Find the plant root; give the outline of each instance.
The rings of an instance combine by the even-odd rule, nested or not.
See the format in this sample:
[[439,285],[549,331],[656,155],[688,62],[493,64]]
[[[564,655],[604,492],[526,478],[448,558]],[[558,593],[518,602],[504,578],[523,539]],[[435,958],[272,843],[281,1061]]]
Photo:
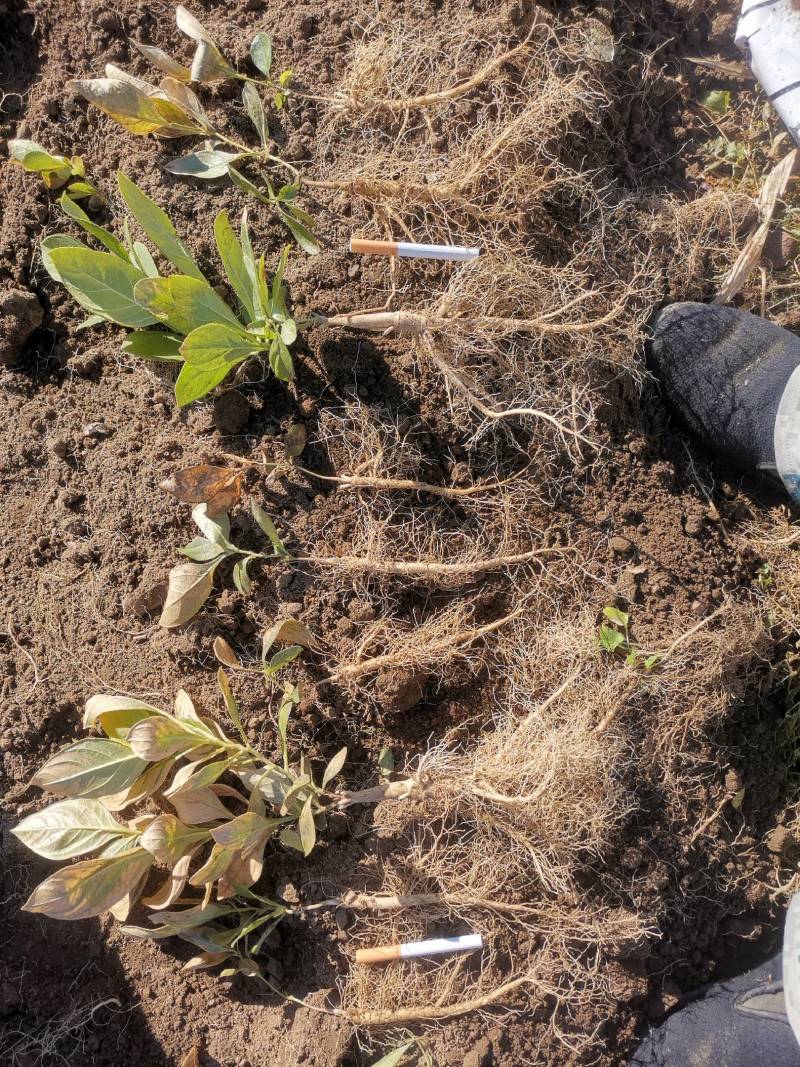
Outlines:
[[447,1019],[492,1005],[505,998],[522,986],[536,981],[535,974],[527,974],[504,983],[486,994],[444,1006],[430,1006],[423,1005],[401,1008],[394,1010],[350,1011],[345,1014],[355,1026],[387,1026],[416,1021],[430,1021]]

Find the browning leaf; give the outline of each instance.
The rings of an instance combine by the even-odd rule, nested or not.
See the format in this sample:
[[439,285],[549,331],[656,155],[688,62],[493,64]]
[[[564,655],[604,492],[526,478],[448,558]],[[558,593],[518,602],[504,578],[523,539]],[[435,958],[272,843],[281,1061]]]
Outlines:
[[[200,1051],[198,1046],[194,1046],[187,1054],[182,1061],[179,1067],[201,1067]],[[218,953],[213,955],[220,957],[220,959],[213,962],[220,962],[230,954],[228,953]],[[203,965],[208,966],[213,965],[207,962]],[[204,953],[203,956],[207,956],[212,954]]]
[[159,625],[170,628],[182,625],[194,616],[211,593],[213,586],[213,576],[218,564],[222,559],[222,555],[205,563],[183,563],[172,568],[169,573],[169,586],[166,600],[159,621]]
[[292,459],[297,458],[303,451],[305,447],[307,438],[307,433],[304,425],[300,423],[291,426],[287,432],[284,444],[284,448],[287,458]]
[[227,641],[221,636],[217,636],[213,643],[213,652],[218,661],[223,665],[233,669],[237,669],[241,668],[241,663],[236,654]]
[[174,496],[178,501],[190,503],[206,503],[209,515],[217,515],[232,509],[241,497],[243,475],[241,471],[213,465],[201,464],[178,471],[160,483],[160,487]]

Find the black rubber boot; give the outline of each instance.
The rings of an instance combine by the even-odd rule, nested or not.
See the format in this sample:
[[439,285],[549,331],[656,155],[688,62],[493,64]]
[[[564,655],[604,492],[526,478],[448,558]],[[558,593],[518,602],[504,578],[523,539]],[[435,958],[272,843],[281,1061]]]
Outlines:
[[729,981],[711,985],[680,1004],[667,1019],[641,1042],[627,1067],[800,1067],[800,1047],[789,1023],[784,1002],[781,952],[764,964]]
[[[649,363],[666,399],[684,423],[700,442],[744,473],[760,473],[782,481],[793,495],[800,478],[794,459],[800,444],[800,374],[787,392],[787,384],[800,363],[800,339],[788,331],[757,316],[732,308],[686,302],[668,306],[657,317],[649,347]],[[776,459],[776,421],[784,430],[777,432],[779,454]]]

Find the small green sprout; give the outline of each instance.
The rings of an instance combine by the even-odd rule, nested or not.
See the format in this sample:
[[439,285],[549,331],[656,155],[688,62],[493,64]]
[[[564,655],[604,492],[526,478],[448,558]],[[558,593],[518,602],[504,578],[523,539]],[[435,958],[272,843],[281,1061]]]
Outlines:
[[16,139],[8,142],[10,158],[27,172],[39,174],[48,190],[56,190],[66,186],[65,195],[74,201],[86,198],[95,198],[91,206],[100,206],[105,198],[97,187],[86,177],[84,162],[80,156],[67,157],[60,155],[54,155],[32,140]]
[[650,672],[663,658],[663,653],[656,651],[645,651],[631,641],[629,630],[629,615],[614,606],[607,606],[602,610],[606,622],[601,623],[598,635],[598,642],[602,650],[612,655],[618,653],[624,656],[627,665],[634,666],[641,661],[645,670]]

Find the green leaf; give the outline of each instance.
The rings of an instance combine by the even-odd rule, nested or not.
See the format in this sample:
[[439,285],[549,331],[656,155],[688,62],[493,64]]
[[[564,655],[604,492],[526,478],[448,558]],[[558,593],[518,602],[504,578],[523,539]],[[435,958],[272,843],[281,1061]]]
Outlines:
[[161,361],[183,363],[180,351],[181,338],[159,331],[138,331],[128,335],[121,347],[122,352],[143,358]]
[[328,764],[323,774],[320,786],[324,789],[327,783],[331,781],[341,772],[347,757],[347,748],[343,747],[332,758]]
[[255,318],[260,319],[266,319],[268,315],[268,309],[261,301],[256,262],[249,235],[246,208],[242,215],[240,230],[240,238],[243,263],[249,282],[251,297]]
[[280,381],[287,382],[291,381],[294,376],[294,371],[292,358],[285,342],[280,336],[274,336],[269,349],[269,362],[274,374]]
[[281,339],[287,347],[290,345],[296,340],[298,334],[297,325],[293,319],[287,319],[281,324],[280,335]]
[[599,641],[602,648],[607,652],[612,653],[623,644],[625,640],[624,635],[617,630],[604,624],[600,626],[599,637]]
[[225,322],[242,329],[235,315],[222,298],[205,281],[183,275],[174,275],[166,278],[142,278],[135,287],[135,296],[140,305],[148,310],[155,319],[185,336],[199,326],[211,323]]
[[393,754],[390,748],[385,746],[381,750],[378,757],[378,766],[380,774],[384,778],[390,777],[394,770],[395,766],[395,762]]
[[151,254],[147,248],[142,242],[134,241],[132,245],[132,262],[139,266],[145,276],[154,278],[159,276],[159,272]]
[[700,103],[711,112],[718,117],[723,117],[730,107],[731,101],[731,93],[727,90],[712,90],[700,94],[698,98]]
[[99,314],[91,314],[76,327],[76,331],[81,331],[102,323],[108,321],[105,317]]
[[70,175],[72,172],[72,168],[68,160],[63,156],[55,156],[48,152],[36,142],[23,139],[13,139],[8,142],[9,153],[11,160],[21,164],[25,171],[37,173],[67,169]]
[[245,108],[250,119],[258,134],[263,147],[268,147],[269,141],[269,130],[266,115],[258,91],[254,85],[248,82],[243,86],[242,97]]
[[255,520],[269,539],[273,547],[276,556],[283,557],[288,555],[287,551],[284,546],[272,521],[266,513],[256,502],[251,500],[251,510]]
[[147,763],[132,752],[130,745],[123,741],[101,738],[87,738],[73,743],[56,754],[34,776],[32,783],[58,796],[80,796],[86,798],[100,798],[112,795],[129,787],[146,769]]
[[286,666],[297,658],[302,652],[302,646],[298,645],[292,645],[279,651],[270,659],[269,664],[264,664],[263,669],[265,678],[269,678],[273,676]]
[[21,909],[55,918],[74,920],[97,916],[121,901],[138,885],[153,863],[153,856],[141,849],[134,849],[115,858],[82,861],[56,872],[36,888]]
[[225,703],[227,713],[230,719],[243,741],[245,745],[249,744],[241,719],[237,702],[233,693],[228,678],[221,666],[217,673],[217,682]]
[[91,312],[99,313],[121,325],[135,327],[151,325],[157,320],[135,300],[134,291],[136,284],[142,280],[142,273],[129,263],[110,253],[74,247],[56,247],[48,252],[49,259],[66,287],[79,303]]
[[204,180],[213,180],[227,175],[229,165],[240,158],[241,153],[232,153],[219,150],[203,149],[172,160],[163,165],[165,170],[175,175],[193,177]]
[[241,326],[234,328],[225,323],[215,322],[202,325],[192,330],[182,343],[180,351],[186,363],[198,366],[210,364],[216,365],[224,361],[230,368],[242,362],[261,349],[261,344],[258,338],[245,333]]
[[406,1054],[414,1045],[415,1041],[410,1041],[396,1048],[395,1048],[375,1062],[371,1067],[396,1067],[402,1060]]
[[58,248],[82,248],[86,247],[81,241],[69,235],[63,234],[52,234],[40,242],[40,249],[43,266],[51,278],[63,285],[63,280],[53,264],[51,255],[52,251]]
[[249,321],[255,320],[256,314],[253,299],[251,278],[246,266],[242,247],[230,223],[227,211],[223,210],[217,216],[214,223],[214,235],[221,260],[229,281]]
[[627,627],[629,620],[629,615],[626,613],[612,606],[608,606],[603,609],[603,614],[610,622],[623,627]]
[[244,595],[248,595],[252,590],[252,581],[248,573],[247,569],[250,562],[249,558],[239,559],[234,566],[233,571],[233,578],[234,584],[237,590]]
[[314,234],[298,216],[298,209],[290,206],[285,206],[279,209],[279,215],[291,232],[300,247],[311,256],[320,253],[320,246]]
[[304,852],[303,843],[297,831],[290,827],[285,827],[279,835],[281,843],[285,846],[300,852]]
[[310,854],[314,847],[316,839],[316,830],[312,811],[313,797],[309,797],[304,804],[298,819],[297,827],[303,853],[306,857]]
[[230,177],[234,184],[253,197],[263,203],[268,204],[272,204],[270,198],[266,195],[252,182],[248,179],[236,168],[230,164],[228,171]]
[[169,628],[180,626],[190,620],[200,609],[212,591],[214,573],[223,555],[204,563],[184,563],[172,568],[169,574],[168,591],[159,621],[159,625]]
[[650,671],[660,662],[663,657],[658,653],[654,653],[646,658],[644,661],[645,670]]
[[68,859],[91,852],[120,839],[130,847],[130,839],[137,833],[116,821],[100,801],[83,798],[70,798],[56,803],[23,819],[11,832],[27,847],[40,856],[54,860]]
[[222,556],[226,555],[225,549],[212,541],[204,537],[196,537],[186,546],[178,550],[180,554],[184,555],[196,562],[207,562]]
[[259,32],[254,38],[250,47],[250,56],[255,66],[265,77],[269,76],[272,60],[272,40],[270,36],[263,32]]
[[153,243],[171,263],[186,275],[201,281],[205,279],[185,243],[179,238],[173,225],[164,211],[135,185],[121,170],[117,175],[120,192],[129,210]]
[[59,204],[63,212],[84,229],[88,233],[99,241],[112,253],[127,263],[131,261],[124,246],[111,232],[96,224],[88,217],[81,207],[77,204],[65,193],[59,200]]
[[214,364],[210,363],[198,366],[194,366],[185,363],[181,370],[175,385],[175,396],[179,407],[183,407],[204,397],[226,378],[231,368],[231,364],[225,361]]

